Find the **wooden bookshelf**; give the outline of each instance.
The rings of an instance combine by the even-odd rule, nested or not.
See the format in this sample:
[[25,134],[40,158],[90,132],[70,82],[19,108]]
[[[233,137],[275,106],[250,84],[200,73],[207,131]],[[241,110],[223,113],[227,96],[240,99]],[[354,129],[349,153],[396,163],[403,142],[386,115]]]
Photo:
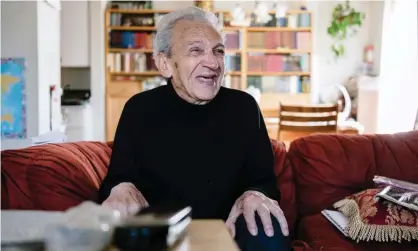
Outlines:
[[[300,85],[301,78],[306,79],[311,77],[312,49],[312,12],[303,10],[289,10],[287,15],[297,15],[308,14],[310,25],[301,27],[236,27],[224,26],[223,31],[227,34],[239,33],[239,48],[227,48],[226,57],[230,56],[230,60],[235,60],[234,55],[238,60],[240,67],[227,68],[225,72],[226,79],[234,79],[234,86],[228,87],[246,90],[249,84],[253,85],[254,79],[275,78],[287,78],[298,79]],[[105,34],[109,34],[105,40],[106,82],[106,140],[112,140],[123,107],[127,100],[136,93],[144,90],[144,83],[150,79],[160,75],[156,68],[147,66],[146,69],[122,69],[112,64],[115,60],[113,56],[130,55],[145,55],[147,64],[152,54],[152,44],[146,34],[147,44],[143,44],[138,48],[128,48],[122,45],[114,46],[113,34],[128,32],[147,34],[155,33],[156,29],[155,24],[157,17],[170,12],[170,10],[142,10],[106,9],[105,14]],[[279,102],[304,104],[310,102],[311,91],[310,82],[308,87],[300,88],[291,92],[273,91],[262,92],[260,105],[261,109],[269,109],[277,107]],[[295,36],[299,33],[309,34],[309,45],[299,49],[295,44],[291,46],[278,46],[274,48],[263,46],[252,46],[255,36],[274,32],[278,34],[288,33]],[[303,54],[306,67],[300,66],[298,70],[291,69],[281,70],[262,70],[258,69],[250,70],[256,57],[261,55],[262,62],[271,62],[266,57],[279,55],[281,59],[297,57],[301,60]],[[153,22],[146,25],[128,26],[116,21],[124,15],[153,18]],[[215,10],[216,15],[228,15],[229,10]],[[268,63],[262,63],[268,67]],[[260,82],[261,86],[265,82]]]

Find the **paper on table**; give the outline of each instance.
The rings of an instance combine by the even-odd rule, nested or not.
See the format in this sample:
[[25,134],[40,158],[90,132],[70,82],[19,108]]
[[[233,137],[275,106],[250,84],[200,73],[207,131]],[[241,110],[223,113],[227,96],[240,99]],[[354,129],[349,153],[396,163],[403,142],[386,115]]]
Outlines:
[[47,225],[57,223],[61,221],[63,216],[63,212],[43,211],[21,210],[1,210],[1,244],[8,244],[12,243],[21,242],[38,241],[43,240],[44,236],[44,232]]
[[50,131],[50,132],[34,137],[31,138],[33,146],[51,143],[63,143],[67,141],[67,138],[65,134],[61,132],[57,131]]
[[[48,250],[62,250],[83,251],[102,250],[103,245],[107,245],[110,237],[109,233],[109,229],[112,224],[116,224],[120,219],[119,212],[102,206],[90,201],[85,201],[77,206],[69,209],[64,212],[17,210],[1,210],[2,223],[1,240],[2,249],[6,246],[10,247],[20,244],[27,244],[33,242],[45,242]],[[23,249],[11,249],[10,250],[21,250]]]

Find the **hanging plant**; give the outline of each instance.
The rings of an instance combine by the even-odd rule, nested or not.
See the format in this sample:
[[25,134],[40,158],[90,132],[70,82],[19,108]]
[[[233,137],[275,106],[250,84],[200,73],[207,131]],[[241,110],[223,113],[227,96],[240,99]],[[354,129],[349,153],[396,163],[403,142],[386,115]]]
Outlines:
[[327,31],[330,36],[335,39],[335,43],[331,46],[331,50],[337,58],[344,55],[345,49],[343,43],[344,40],[354,35],[357,31],[357,29],[361,27],[363,23],[365,18],[365,14],[357,11],[350,6],[350,1],[345,1],[345,3],[341,3],[337,5],[334,9],[332,13],[332,20],[330,25]]

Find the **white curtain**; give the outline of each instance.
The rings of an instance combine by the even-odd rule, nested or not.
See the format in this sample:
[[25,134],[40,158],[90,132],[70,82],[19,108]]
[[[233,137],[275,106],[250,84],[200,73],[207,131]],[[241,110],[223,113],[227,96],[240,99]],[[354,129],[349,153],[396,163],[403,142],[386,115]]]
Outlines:
[[386,0],[384,9],[382,37],[380,74],[379,81],[378,121],[377,126],[378,133],[392,133],[412,130],[418,106],[418,35],[417,24],[418,20],[417,13],[418,8],[416,0]]

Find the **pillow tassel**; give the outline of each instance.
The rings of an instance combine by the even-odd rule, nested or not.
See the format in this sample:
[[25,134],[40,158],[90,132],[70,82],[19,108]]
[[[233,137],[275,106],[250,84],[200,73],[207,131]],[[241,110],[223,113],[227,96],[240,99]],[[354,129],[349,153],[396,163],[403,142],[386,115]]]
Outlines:
[[366,224],[362,221],[359,208],[355,200],[351,199],[344,199],[334,203],[334,207],[336,208],[347,217],[349,222],[347,231],[349,237],[357,242],[364,241],[375,241],[382,242],[395,241],[400,243],[403,240],[411,241],[414,240],[418,240],[418,227],[387,225]]

